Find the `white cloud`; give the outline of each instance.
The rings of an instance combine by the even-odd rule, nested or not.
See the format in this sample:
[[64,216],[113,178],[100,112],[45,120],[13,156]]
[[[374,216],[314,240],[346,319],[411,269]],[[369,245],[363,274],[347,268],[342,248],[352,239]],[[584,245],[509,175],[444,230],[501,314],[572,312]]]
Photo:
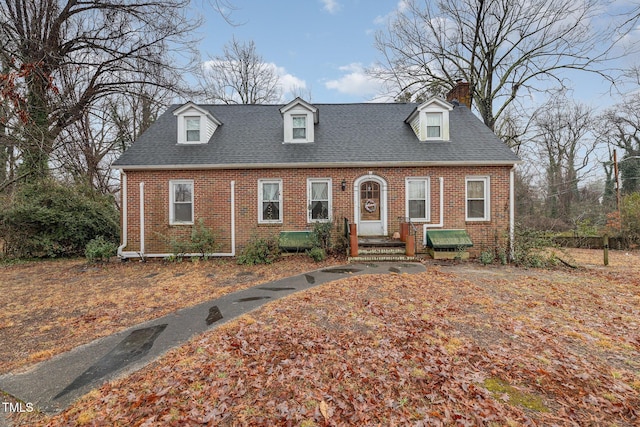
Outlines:
[[342,77],[324,82],[327,89],[336,90],[341,93],[349,95],[366,97],[371,98],[384,92],[384,86],[382,81],[367,74],[361,63],[353,63],[339,67],[339,70],[345,73]]
[[267,64],[274,68],[276,73],[279,77],[280,85],[285,99],[287,99],[287,94],[307,88],[305,80],[299,78],[287,72],[285,68],[272,63]]
[[323,4],[323,9],[332,14],[334,14],[338,12],[341,7],[341,5],[335,0],[320,0]]
[[285,93],[300,89],[306,89],[306,84],[305,80],[300,79],[292,74],[287,73],[280,76],[280,81],[282,86]]
[[379,15],[374,18],[373,23],[376,25],[383,25],[388,23],[391,18],[397,14],[401,14],[405,12],[409,6],[406,0],[400,0],[397,4],[396,8],[390,12],[385,15]]
[[407,0],[400,0],[397,5],[397,10],[401,13],[405,12],[408,9],[409,5]]

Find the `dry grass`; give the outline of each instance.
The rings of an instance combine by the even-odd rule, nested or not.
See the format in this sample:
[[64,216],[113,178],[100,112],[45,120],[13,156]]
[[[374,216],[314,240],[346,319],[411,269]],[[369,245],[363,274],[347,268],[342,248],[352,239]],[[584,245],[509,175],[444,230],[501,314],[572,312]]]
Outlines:
[[640,388],[640,254],[612,251],[610,267],[601,267],[602,251],[569,251],[580,269],[526,270],[509,267],[483,267],[475,263],[429,266],[426,274],[358,276],[330,283],[266,304],[263,308],[193,339],[156,362],[126,378],[108,384],[82,398],[62,414],[50,418],[34,413],[18,420],[26,425],[230,425],[552,425],[634,426],[639,424]]
[[270,281],[337,263],[336,259],[318,265],[305,256],[284,257],[276,264],[257,266],[239,266],[230,260],[221,260],[172,263],[157,261],[146,262],[110,263],[99,265],[89,265],[83,260],[59,260],[0,266],[0,291],[3,300],[0,321],[0,374],[22,368],[96,339],[148,320],[239,290]]

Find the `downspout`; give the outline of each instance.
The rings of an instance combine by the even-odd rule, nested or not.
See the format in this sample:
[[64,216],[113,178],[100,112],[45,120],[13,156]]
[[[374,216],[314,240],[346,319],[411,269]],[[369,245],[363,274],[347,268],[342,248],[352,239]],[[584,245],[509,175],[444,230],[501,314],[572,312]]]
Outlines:
[[144,182],[140,182],[139,185],[140,200],[139,201],[140,223],[140,258],[143,258],[145,251],[145,237],[144,202]]
[[231,199],[230,197],[231,203],[231,249],[230,256],[234,258],[236,251],[236,240],[235,217],[235,181],[231,181]]
[[117,249],[117,254],[118,258],[123,258],[123,250],[127,245],[127,176],[123,169],[121,171],[121,185],[122,207],[122,243]]
[[509,188],[510,196],[509,230],[510,250],[510,257],[513,261],[515,248],[514,244],[515,236],[515,186],[514,182],[515,174],[515,164],[510,171],[510,190]]
[[440,198],[439,203],[440,203],[439,210],[439,223],[435,224],[423,224],[423,246],[427,246],[427,234],[428,228],[443,228],[444,210],[444,177],[439,177],[440,188],[439,191]]

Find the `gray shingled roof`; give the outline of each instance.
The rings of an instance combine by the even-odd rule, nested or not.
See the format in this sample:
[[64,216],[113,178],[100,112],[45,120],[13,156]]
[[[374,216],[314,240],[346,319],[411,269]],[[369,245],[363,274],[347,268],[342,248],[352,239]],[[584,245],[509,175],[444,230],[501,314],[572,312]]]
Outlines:
[[355,164],[363,165],[494,164],[515,164],[519,158],[464,106],[456,106],[450,113],[450,141],[420,142],[405,120],[418,104],[408,103],[364,103],[360,104],[314,104],[318,109],[320,120],[315,126],[315,143],[283,144],[283,119],[279,111],[282,105],[199,105],[222,122],[208,143],[200,145],[177,145],[177,118],[171,113],[181,105],[173,105],[114,163],[114,167],[129,169],[142,168],[253,167],[311,167],[321,165],[345,166]]

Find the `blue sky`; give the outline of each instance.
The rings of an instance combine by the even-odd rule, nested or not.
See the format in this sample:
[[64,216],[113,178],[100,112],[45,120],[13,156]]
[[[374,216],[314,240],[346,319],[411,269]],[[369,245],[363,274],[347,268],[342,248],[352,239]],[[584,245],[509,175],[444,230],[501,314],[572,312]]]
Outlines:
[[203,9],[205,22],[201,30],[203,39],[200,48],[204,59],[221,54],[222,46],[234,36],[240,41],[254,41],[258,52],[266,62],[272,63],[277,67],[284,85],[296,84],[311,92],[312,102],[321,103],[369,101],[380,89],[380,84],[364,76],[364,68],[373,64],[378,56],[374,44],[374,32],[384,28],[384,17],[397,8],[398,1],[344,0],[233,0],[236,9],[231,14],[231,19],[240,25],[230,26],[218,13]]
[[[388,17],[403,3],[399,0],[227,0],[235,7],[230,16],[237,25],[230,25],[210,7],[201,9],[205,19],[201,32],[202,41],[200,47],[204,60],[221,53],[222,47],[234,37],[238,40],[246,42],[253,40],[260,55],[277,69],[284,87],[299,86],[311,94],[310,101],[315,103],[354,102],[367,102],[382,92],[381,84],[366,75],[364,69],[375,64],[381,56],[374,46],[375,32],[386,28]],[[611,105],[619,100],[619,96],[609,93],[610,87],[597,75],[581,72],[568,74],[574,90],[573,94],[576,99],[595,106]],[[629,0],[617,0],[613,3],[628,5]],[[625,66],[631,64],[637,58],[627,58]],[[283,102],[291,99],[291,95],[285,92]]]

